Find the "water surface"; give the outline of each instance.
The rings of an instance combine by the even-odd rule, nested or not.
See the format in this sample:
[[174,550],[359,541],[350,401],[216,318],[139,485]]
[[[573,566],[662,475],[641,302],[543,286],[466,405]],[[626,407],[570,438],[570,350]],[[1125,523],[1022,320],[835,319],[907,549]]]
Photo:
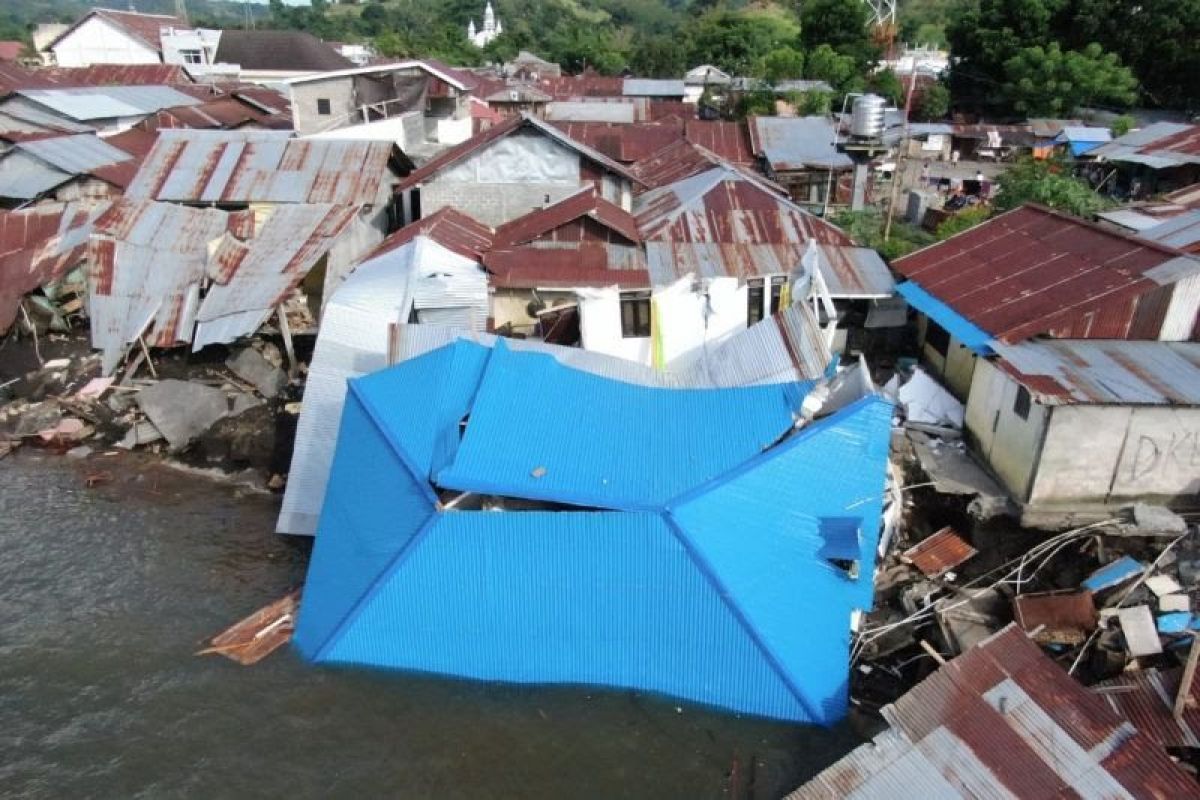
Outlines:
[[[843,754],[857,742],[848,729],[827,731],[729,715],[629,692],[499,685],[406,674],[309,667],[285,648],[252,668],[194,653],[213,634],[302,582],[308,555],[307,543],[272,534],[278,501],[128,456],[77,461],[21,450],[0,463],[0,795],[6,797],[169,797],[638,798],[777,797]],[[106,473],[107,483],[86,489],[84,476]]]

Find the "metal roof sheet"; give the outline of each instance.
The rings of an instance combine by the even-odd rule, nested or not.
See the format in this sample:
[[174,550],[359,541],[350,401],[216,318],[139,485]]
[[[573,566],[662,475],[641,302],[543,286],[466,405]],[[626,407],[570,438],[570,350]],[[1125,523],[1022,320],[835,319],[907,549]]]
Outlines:
[[47,45],[46,50],[52,49],[85,22],[94,17],[102,19],[109,24],[117,27],[137,39],[156,52],[161,52],[161,28],[188,28],[187,21],[175,15],[153,14],[104,8],[96,8],[83,15]]
[[1062,128],[1057,137],[1061,141],[1074,143],[1078,142],[1087,143],[1103,143],[1112,141],[1111,131],[1107,128],[1087,126],[1067,126]]
[[1153,738],[1163,747],[1178,748],[1200,748],[1200,682],[1193,680],[1188,693],[1189,698],[1179,719],[1174,716],[1174,702],[1179,692],[1182,667],[1162,670],[1151,668],[1143,671],[1132,671],[1112,679],[1095,684],[1092,688],[1116,713],[1130,720],[1139,732]]
[[1012,624],[935,672],[883,711],[890,730],[863,745],[788,796],[789,800],[890,798],[913,793],[915,787],[939,797],[1044,797],[1048,796],[1113,797],[1199,797],[1200,793],[1190,775],[1176,765],[1151,737],[1138,732],[1132,725],[1041,653],[1019,628]]
[[182,65],[170,64],[115,64],[99,63],[80,67],[50,67],[39,71],[53,82],[63,87],[153,85],[191,84],[192,80]]
[[76,174],[88,173],[100,167],[127,161],[131,158],[130,154],[114,146],[92,134],[80,134],[68,136],[51,137],[19,143],[16,147],[65,172]]
[[577,101],[555,101],[546,103],[545,120],[553,122],[573,122],[634,123],[636,106],[631,103],[620,103]]
[[1176,342],[1098,340],[1037,340],[1014,345],[994,344],[995,349],[1000,357],[999,366],[1029,389],[1042,404],[1200,405],[1200,342]]
[[496,228],[494,243],[497,247],[528,243],[576,220],[587,219],[611,231],[629,243],[639,242],[641,237],[633,217],[623,209],[602,197],[594,185],[589,185],[558,202],[515,219]]
[[1182,214],[1167,221],[1154,220],[1154,225],[1140,230],[1139,235],[1144,238],[1153,241],[1191,253],[1200,253],[1200,208]]
[[903,552],[900,559],[915,566],[926,576],[937,577],[953,569],[976,555],[978,551],[967,543],[950,527],[945,527]]
[[754,151],[765,159],[773,171],[778,172],[816,168],[831,169],[850,169],[853,165],[852,160],[836,148],[837,134],[833,123],[824,116],[804,117],[753,117],[749,120],[751,141]]
[[[564,121],[555,122],[554,126],[571,138],[587,145],[615,160],[626,163],[639,161],[683,137],[683,127],[678,121],[659,123],[614,123],[595,121]],[[609,103],[603,105],[620,105]]]
[[1014,619],[1030,637],[1039,642],[1066,644],[1082,644],[1088,633],[1096,628],[1097,615],[1092,593],[1086,591],[1065,593],[1059,592],[1021,594],[1013,599]]
[[1117,232],[1041,206],[1027,205],[995,217],[960,234],[896,260],[891,266],[980,330],[1010,344],[1044,333],[1064,338],[1158,338],[1162,320],[1147,319],[1142,303],[1163,285],[1179,280],[1183,273],[1174,278],[1156,277],[1155,269],[1168,264],[1194,262],[1175,249]]
[[684,80],[626,78],[622,85],[622,94],[626,96],[671,97],[682,97],[685,93]]
[[102,119],[145,116],[164,108],[199,104],[200,100],[167,86],[139,86],[122,85],[52,89],[21,89],[17,94],[54,112],[80,122]]
[[56,168],[20,150],[13,150],[0,157],[0,197],[21,200],[32,200],[73,179],[75,175]]
[[21,298],[26,294],[59,278],[84,258],[87,243],[95,218],[107,208],[107,203],[88,205],[77,203],[49,203],[16,211],[0,211],[0,333],[4,333],[15,319]]
[[126,191],[126,197],[184,202],[212,202],[329,203],[337,205],[367,205],[377,203],[384,188],[396,178],[390,166],[394,145],[389,142],[342,140],[294,140],[288,131],[246,131],[160,130],[158,139]]
[[420,235],[426,237],[457,254],[477,261],[493,247],[494,231],[468,215],[450,206],[446,206],[431,215],[422,218],[388,235],[364,261],[407,244]]

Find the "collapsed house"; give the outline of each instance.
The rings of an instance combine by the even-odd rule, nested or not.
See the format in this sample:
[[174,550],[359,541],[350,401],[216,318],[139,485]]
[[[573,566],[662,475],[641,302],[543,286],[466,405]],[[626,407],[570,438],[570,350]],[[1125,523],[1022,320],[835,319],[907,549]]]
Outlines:
[[46,129],[50,126],[67,127],[66,132],[84,132],[89,130],[101,133],[114,133],[126,129],[166,108],[195,105],[203,102],[192,94],[180,90],[184,87],[119,85],[66,88],[21,89],[0,101],[0,115]]
[[53,136],[17,142],[0,156],[0,202],[23,203],[44,198],[60,202],[83,200],[100,200],[118,196],[128,184],[137,168],[137,160],[129,153],[90,133],[61,136]]
[[[634,385],[566,367],[549,355],[460,341],[351,382],[294,641],[306,658],[321,663],[351,663],[526,683],[583,683],[645,690],[761,716],[828,725],[846,712],[849,633],[852,612],[870,605],[891,418],[891,405],[871,395],[794,431],[808,383],[688,391]],[[626,442],[644,443],[631,459]]]
[[1180,123],[1158,122],[1116,138],[1088,150],[1085,156],[1090,160],[1114,166],[1118,170],[1117,182],[1135,198],[1187,186],[1200,180],[1200,126]]
[[1121,797],[1200,798],[1194,777],[1172,760],[1154,735],[1140,729],[1144,711],[1132,722],[1057,666],[1017,626],[1010,626],[944,666],[883,711],[889,729],[859,747],[788,796],[788,800],[892,798],[917,791],[929,797]]

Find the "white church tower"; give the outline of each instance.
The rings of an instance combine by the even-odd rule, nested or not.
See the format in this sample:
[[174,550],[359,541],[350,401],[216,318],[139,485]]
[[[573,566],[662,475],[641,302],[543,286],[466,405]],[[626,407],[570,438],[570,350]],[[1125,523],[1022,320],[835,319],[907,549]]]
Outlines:
[[477,47],[482,48],[492,41],[502,33],[502,24],[496,17],[494,10],[489,0],[485,9],[482,28],[477,30],[473,20],[468,21],[467,38]]

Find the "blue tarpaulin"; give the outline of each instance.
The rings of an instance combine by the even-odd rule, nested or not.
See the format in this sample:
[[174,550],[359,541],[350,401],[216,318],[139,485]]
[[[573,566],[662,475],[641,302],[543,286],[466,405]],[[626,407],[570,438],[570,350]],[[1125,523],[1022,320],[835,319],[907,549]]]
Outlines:
[[980,355],[988,355],[992,353],[990,344],[994,337],[968,320],[948,305],[931,294],[918,284],[912,281],[907,281],[897,285],[897,291],[909,304],[934,321],[970,349]]
[[1140,574],[1144,569],[1144,565],[1128,555],[1118,559],[1092,573],[1081,585],[1085,589],[1096,592],[1115,586]]
[[[872,395],[793,433],[793,417],[808,387],[793,383],[738,389],[661,389],[634,385],[578,372],[541,355],[458,342],[351,383],[294,640],[302,655],[317,662],[359,664],[512,682],[590,684],[638,689],[778,719],[833,725],[846,712],[851,613],[869,606],[893,409]],[[548,500],[555,510],[447,510],[437,499],[450,485],[509,498]]]

